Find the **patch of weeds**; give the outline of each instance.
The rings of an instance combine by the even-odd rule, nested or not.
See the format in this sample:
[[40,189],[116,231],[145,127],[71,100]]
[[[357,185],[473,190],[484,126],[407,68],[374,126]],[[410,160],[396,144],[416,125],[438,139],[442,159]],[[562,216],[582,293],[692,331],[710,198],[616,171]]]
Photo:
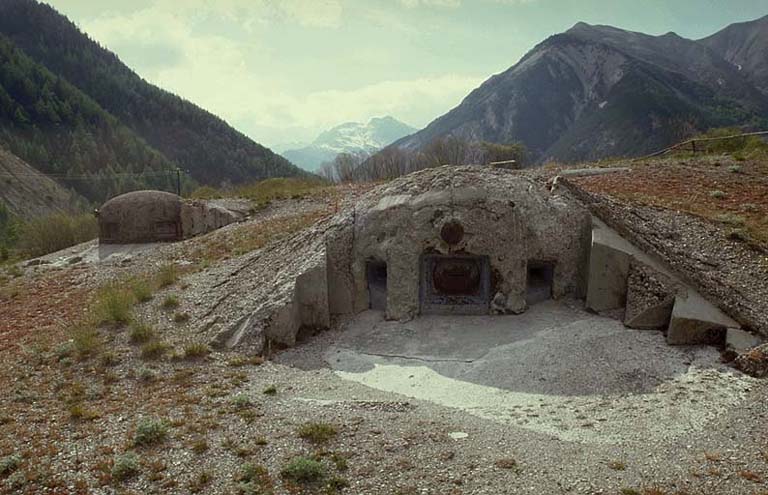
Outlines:
[[623,471],[626,469],[626,465],[624,462],[620,461],[611,461],[607,464],[610,469],[618,471]]
[[715,216],[715,220],[722,223],[735,226],[743,226],[747,220],[742,216],[731,213],[726,213],[724,214],[720,214]]
[[742,170],[741,166],[735,165],[733,165],[728,167],[728,171],[731,173],[737,174],[742,172]]
[[20,465],[22,460],[19,455],[14,454],[0,459],[0,476],[7,476],[17,470]]
[[152,445],[160,443],[166,439],[168,434],[168,426],[166,422],[160,419],[146,418],[139,421],[134,434],[133,444],[136,446],[143,446]]
[[267,470],[264,466],[247,463],[241,467],[235,477],[235,479],[238,483],[237,488],[237,493],[243,495],[264,495],[272,493],[272,481]]
[[113,479],[117,481],[123,481],[132,477],[139,473],[139,458],[134,452],[127,452],[123,454],[115,457],[111,473]]
[[112,351],[109,351],[102,354],[99,360],[100,365],[105,368],[110,367],[115,365],[120,362],[116,353]]
[[268,444],[268,442],[266,438],[262,437],[258,437],[254,439],[254,444],[258,446],[264,446]]
[[204,438],[199,438],[194,440],[191,446],[191,449],[194,453],[199,455],[209,450],[209,446],[207,440]]
[[137,371],[137,376],[140,381],[147,382],[153,381],[156,377],[155,372],[151,369],[142,367]]
[[332,425],[324,423],[315,423],[311,422],[303,424],[298,430],[297,433],[300,438],[316,443],[325,443],[337,435],[337,429]]
[[332,453],[330,459],[334,464],[337,470],[342,472],[348,470],[348,460],[346,456],[336,453]]
[[21,471],[17,471],[7,478],[6,485],[10,490],[20,492],[25,485],[27,481],[27,477]]
[[327,489],[326,493],[333,494],[338,492],[350,486],[350,482],[345,478],[337,476],[333,476],[328,482],[326,488]]
[[237,356],[230,359],[227,364],[231,367],[241,367],[249,365],[258,366],[264,363],[264,358],[260,356],[253,356],[249,357],[243,356]]
[[705,451],[704,456],[706,460],[712,462],[716,462],[721,460],[721,456],[719,453],[715,452],[706,452]]
[[155,332],[151,325],[145,322],[132,322],[129,337],[130,342],[134,344],[142,344],[148,342],[154,338]]
[[153,295],[153,291],[151,285],[147,280],[143,279],[134,279],[130,284],[130,288],[132,293],[134,297],[137,302],[142,303],[147,302],[152,299]]
[[273,396],[277,394],[277,388],[273,385],[271,385],[263,390],[263,394],[266,395]]
[[89,409],[81,404],[74,404],[69,408],[70,416],[73,420],[77,420],[88,421],[94,420],[100,417],[97,412]]
[[173,319],[175,323],[179,324],[188,322],[190,320],[190,316],[188,313],[184,312],[177,312],[176,314],[175,312]]
[[744,479],[752,482],[759,483],[762,481],[762,477],[759,474],[749,470],[742,470],[738,472],[739,476]]
[[86,359],[96,354],[100,348],[102,343],[100,336],[96,328],[86,322],[80,322],[75,325],[71,332],[73,348],[79,359]]
[[287,480],[299,483],[312,483],[322,480],[326,475],[325,470],[322,464],[316,460],[304,457],[297,457],[290,461],[281,471],[281,476]]
[[174,294],[170,294],[165,297],[165,298],[162,304],[162,308],[167,310],[172,309],[174,309],[178,307],[180,303],[179,302],[177,296],[173,295]]
[[189,359],[196,359],[206,357],[211,351],[208,345],[201,343],[192,343],[185,346],[183,352],[184,358]]
[[116,285],[109,285],[100,290],[97,294],[96,301],[94,307],[94,314],[98,324],[104,323],[123,324],[130,322],[132,315],[132,309],[135,302],[133,294],[129,291]]
[[202,492],[205,488],[213,479],[213,474],[209,471],[202,471],[192,481],[189,486],[189,491],[192,493],[198,493]]
[[512,458],[503,458],[497,460],[494,464],[496,467],[501,469],[516,470],[518,469],[518,464],[516,460]]
[[723,191],[719,190],[714,190],[709,193],[710,197],[711,197],[715,199],[723,199],[727,198],[728,194]]
[[163,357],[172,347],[163,341],[155,340],[156,341],[151,341],[141,346],[140,354],[143,359],[159,359]]
[[239,409],[243,409],[251,406],[252,404],[250,397],[245,394],[238,394],[231,398],[231,402],[235,407]]
[[159,287],[163,288],[168,287],[174,284],[178,279],[179,274],[177,266],[173,263],[169,263],[161,267],[157,274],[157,283]]
[[760,211],[760,207],[756,204],[754,203],[745,203],[741,205],[741,210],[745,212],[752,213],[757,213]]

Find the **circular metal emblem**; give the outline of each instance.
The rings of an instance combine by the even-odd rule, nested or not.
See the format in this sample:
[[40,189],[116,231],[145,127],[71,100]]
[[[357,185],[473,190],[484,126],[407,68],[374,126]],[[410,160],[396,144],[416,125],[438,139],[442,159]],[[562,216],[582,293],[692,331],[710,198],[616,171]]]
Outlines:
[[452,245],[458,244],[463,239],[464,235],[464,230],[462,225],[458,222],[453,220],[447,222],[442,226],[440,234],[441,237],[447,244]]

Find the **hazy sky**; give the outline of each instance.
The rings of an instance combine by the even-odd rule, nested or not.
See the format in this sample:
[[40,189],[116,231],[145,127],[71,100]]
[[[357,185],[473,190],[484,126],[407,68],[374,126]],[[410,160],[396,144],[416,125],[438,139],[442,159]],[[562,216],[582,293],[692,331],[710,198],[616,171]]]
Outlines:
[[365,121],[374,116],[391,115],[419,128],[459,103],[469,91],[493,74],[507,69],[539,41],[580,21],[657,34],[673,31],[685,37],[698,38],[712,33],[729,23],[753,19],[768,14],[768,0],[230,0],[45,0],[112,51],[147,80],[184,97],[218,115],[259,142],[270,145],[294,141],[308,141],[321,131],[345,121]]

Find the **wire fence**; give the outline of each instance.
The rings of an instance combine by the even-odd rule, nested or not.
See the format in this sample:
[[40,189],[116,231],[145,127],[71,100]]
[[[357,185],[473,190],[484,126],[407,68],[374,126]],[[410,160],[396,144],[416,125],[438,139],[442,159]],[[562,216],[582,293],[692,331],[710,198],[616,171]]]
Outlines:
[[697,147],[697,143],[705,143],[713,141],[717,141],[756,136],[768,136],[768,130],[766,131],[760,131],[723,136],[702,138],[693,138],[676,144],[648,155],[635,158],[631,161],[637,161],[656,157],[664,155],[670,152],[690,146],[690,151],[695,155],[698,151],[705,152],[707,151],[701,146]]

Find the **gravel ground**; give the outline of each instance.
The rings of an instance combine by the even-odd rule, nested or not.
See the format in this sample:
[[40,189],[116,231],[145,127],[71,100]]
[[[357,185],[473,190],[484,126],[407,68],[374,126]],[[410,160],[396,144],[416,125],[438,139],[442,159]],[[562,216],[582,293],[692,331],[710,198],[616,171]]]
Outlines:
[[[178,295],[181,305],[175,312],[196,312],[201,288],[253,254],[230,253],[206,266],[201,254],[242,240],[241,232],[258,233],[260,226],[335,209],[332,200],[310,199],[276,203],[250,220],[192,240],[124,253],[99,261],[68,262],[93,245],[57,254],[49,265],[25,268],[25,274],[1,287],[0,304],[3,366],[0,371],[0,493],[101,494],[189,493],[499,494],[564,493],[605,494],[764,494],[768,492],[768,384],[716,365],[710,350],[694,355],[692,363],[707,362],[708,366],[673,369],[651,391],[572,398],[528,401],[507,417],[459,407],[443,396],[419,395],[369,382],[371,387],[326,365],[324,351],[344,336],[345,321],[266,363],[248,354],[212,352],[203,357],[183,357],[177,352],[198,339],[196,323],[174,322],[173,313],[158,308],[168,294]],[[150,272],[170,261],[197,267],[135,309],[175,351],[158,360],[142,355],[140,346],[130,342],[128,326],[104,327],[98,336],[102,344],[89,356],[72,355],[67,326],[76,320],[97,287],[126,276]],[[414,366],[427,390],[448,384],[459,399],[490,392],[427,368]],[[310,457],[321,464],[321,479],[313,483],[296,483],[281,474],[296,457]],[[147,418],[163,422],[153,444],[136,445],[138,427]],[[137,455],[136,472],[121,480],[114,466],[127,451]],[[569,417],[569,435],[547,430],[545,417]],[[666,394],[686,406],[658,411],[657,397]],[[299,430],[309,422],[328,435],[302,438]],[[552,357],[569,355],[567,341],[554,339]],[[654,349],[650,333],[638,337],[638,348]],[[249,478],[241,474],[246,463],[257,467]],[[654,355],[640,357],[628,348],[627,359],[655,359]],[[610,431],[599,428],[607,414]]]

